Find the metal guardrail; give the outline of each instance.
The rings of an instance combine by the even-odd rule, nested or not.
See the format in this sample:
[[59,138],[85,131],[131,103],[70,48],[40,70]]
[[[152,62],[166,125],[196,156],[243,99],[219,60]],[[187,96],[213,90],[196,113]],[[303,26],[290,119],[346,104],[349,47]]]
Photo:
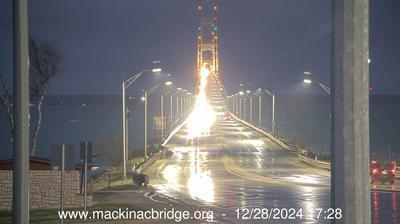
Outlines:
[[328,171],[332,170],[331,169],[331,163],[326,161],[322,161],[309,158],[302,155],[298,154],[299,159],[304,163],[313,167]]
[[154,154],[153,156],[149,157],[146,161],[139,165],[137,169],[136,168],[137,173],[142,173],[142,171],[149,167],[155,162],[159,159],[162,158],[163,154],[163,151],[161,151],[159,152]]
[[[154,154],[150,157],[144,162],[139,165],[136,169],[136,170],[138,173],[142,173],[142,171],[149,167],[159,159],[160,159],[163,157],[164,153],[164,151],[160,151],[160,152]],[[161,146],[165,146],[172,137],[186,124],[188,119],[185,119],[184,122],[183,122],[180,124],[172,131],[170,133],[161,143]]]

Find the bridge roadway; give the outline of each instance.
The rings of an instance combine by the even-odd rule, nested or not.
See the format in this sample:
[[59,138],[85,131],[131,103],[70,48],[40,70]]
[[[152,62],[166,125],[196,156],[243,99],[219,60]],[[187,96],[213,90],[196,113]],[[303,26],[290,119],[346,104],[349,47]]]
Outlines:
[[[315,219],[316,213],[315,208],[330,208],[330,178],[329,173],[312,168],[299,161],[297,156],[287,151],[266,137],[255,131],[232,119],[225,119],[224,115],[226,106],[217,83],[213,78],[207,89],[207,96],[214,109],[218,114],[216,121],[212,127],[208,136],[200,137],[197,143],[190,143],[187,137],[188,130],[186,125],[168,142],[167,147],[173,151],[173,156],[157,161],[147,172],[151,177],[150,182],[158,194],[192,207],[215,211],[227,219],[228,223],[331,223],[323,218],[319,220]],[[375,192],[371,193],[372,209],[372,223],[399,223],[400,207],[400,197],[398,192]],[[288,208],[303,209],[303,218],[294,220],[263,221],[259,220],[237,220],[235,210],[239,208]]]
[[208,207],[222,209],[231,219],[235,220],[234,209],[239,208],[303,208],[303,220],[293,221],[289,223],[303,223],[307,220],[311,223],[322,223],[318,220],[311,221],[310,216],[313,208],[329,208],[329,174],[307,166],[300,162],[295,155],[283,149],[271,140],[231,119],[226,119],[224,115],[224,101],[217,84],[212,81],[208,89],[207,94],[211,104],[218,115],[216,121],[211,129],[209,136],[200,137],[197,143],[190,143],[187,137],[187,127],[183,127],[169,142],[167,147],[172,149],[173,155],[169,158],[158,161],[153,167],[151,174],[151,183],[159,193],[195,206],[202,205]]

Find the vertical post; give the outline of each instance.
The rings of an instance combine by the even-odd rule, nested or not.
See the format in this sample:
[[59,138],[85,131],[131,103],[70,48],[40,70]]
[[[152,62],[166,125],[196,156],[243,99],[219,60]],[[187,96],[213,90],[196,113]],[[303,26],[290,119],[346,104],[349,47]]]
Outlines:
[[164,108],[163,101],[164,101],[163,97],[164,97],[162,93],[160,99],[161,100],[160,105],[161,121],[161,139],[163,139],[164,135],[164,117],[163,106]]
[[111,169],[107,169],[108,175],[108,188],[111,188]]
[[239,118],[242,118],[241,114],[242,108],[242,101],[240,95],[239,98],[239,106],[238,110],[239,108],[238,113]]
[[125,92],[126,88],[125,87],[125,83],[123,80],[122,85],[122,123],[123,127],[122,140],[122,145],[123,163],[123,178],[126,179],[126,107]]
[[13,146],[13,157],[14,161],[13,166],[13,200],[12,219],[14,224],[18,224],[29,223],[29,119],[29,66],[28,61],[29,57],[28,52],[28,25],[27,0],[14,0],[12,5],[13,11],[13,52],[14,88],[13,93],[14,97],[14,118],[15,124],[13,137],[14,141]]
[[183,97],[181,97],[180,100],[180,118],[183,118],[184,114],[183,103]]
[[250,115],[249,118],[251,124],[253,120],[253,98],[254,97],[250,96],[250,107],[249,111]]
[[147,113],[148,99],[148,95],[147,91],[145,91],[144,102],[145,103],[144,108],[144,159],[148,158],[147,157]]
[[178,120],[179,118],[179,97],[177,94],[176,101],[176,119],[174,120]]
[[368,88],[369,76],[368,64],[369,6],[369,0],[333,0],[332,5],[332,30],[331,83],[332,87],[331,104],[331,156],[332,160],[331,183],[331,202],[333,208],[342,208],[343,219],[337,222],[348,224],[360,224],[371,223],[369,171],[369,92]]
[[235,113],[236,109],[235,100],[236,99],[232,97],[232,112]]
[[88,155],[87,151],[88,149],[88,144],[86,140],[84,143],[84,210],[86,213],[87,207],[87,180],[88,174],[87,176],[88,168],[88,158],[87,160]]
[[235,95],[235,102],[236,100],[235,107],[235,115],[238,116],[238,108],[237,110],[239,103],[237,98]]
[[247,113],[246,106],[246,98],[247,97],[243,96],[243,120],[246,120],[246,116],[247,118],[246,113]]
[[272,135],[275,135],[275,94],[272,94]]
[[172,130],[172,126],[173,112],[173,97],[171,92],[170,99],[170,123],[169,121],[170,125],[170,131]]
[[262,107],[261,109],[262,105],[262,100],[261,95],[259,95],[258,104],[258,125],[261,129],[262,120],[261,122],[262,116]]
[[[65,163],[65,145],[63,144],[61,148],[61,168],[60,179],[61,177],[60,184],[60,209],[62,213],[64,210],[64,181]],[[61,224],[65,223],[64,222],[63,218],[61,218],[60,221]]]
[[126,121],[125,136],[125,171],[126,169],[125,174],[127,171],[127,167],[129,159],[129,118],[128,120],[129,115],[128,114],[129,110],[126,106],[126,113],[124,114],[126,114],[125,118],[126,116],[125,123]]

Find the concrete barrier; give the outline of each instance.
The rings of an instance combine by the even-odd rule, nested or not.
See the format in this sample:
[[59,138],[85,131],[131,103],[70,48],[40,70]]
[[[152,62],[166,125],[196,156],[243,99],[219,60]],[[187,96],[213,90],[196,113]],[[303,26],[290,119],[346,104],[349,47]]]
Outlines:
[[298,156],[301,162],[302,162],[310,166],[320,169],[328,171],[332,170],[331,169],[331,163],[329,162],[317,160],[309,158],[299,154]]
[[[160,159],[163,157],[164,153],[164,151],[159,151],[161,152],[156,153],[150,157],[144,162],[139,165],[136,170],[138,173],[142,173],[143,171],[144,170],[149,167],[159,159]],[[161,147],[162,145],[164,147],[175,134],[187,123],[188,119],[187,117],[181,124],[180,124],[172,131],[170,133],[161,143]]]
[[187,123],[188,119],[188,118],[186,119],[171,132],[170,133],[161,144],[163,146],[165,146],[174,135]]
[[296,149],[283,142],[266,131],[255,126],[243,120],[242,120],[232,113],[229,113],[232,118],[250,128],[256,131],[265,136],[280,146],[284,149],[291,152],[296,152]]

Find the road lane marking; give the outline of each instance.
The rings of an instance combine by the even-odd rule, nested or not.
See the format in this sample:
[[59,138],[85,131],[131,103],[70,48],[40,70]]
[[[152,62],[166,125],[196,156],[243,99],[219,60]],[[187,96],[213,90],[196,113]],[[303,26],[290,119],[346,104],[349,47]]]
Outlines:
[[295,186],[299,185],[303,186],[322,187],[329,187],[330,185],[331,184],[318,183],[320,184],[310,183],[301,183],[296,181],[292,181],[286,180],[279,178],[271,178],[259,175],[248,171],[242,168],[235,163],[232,158],[228,157],[229,156],[224,156],[222,160],[224,164],[226,171],[234,175],[244,179],[263,183],[280,185]]

